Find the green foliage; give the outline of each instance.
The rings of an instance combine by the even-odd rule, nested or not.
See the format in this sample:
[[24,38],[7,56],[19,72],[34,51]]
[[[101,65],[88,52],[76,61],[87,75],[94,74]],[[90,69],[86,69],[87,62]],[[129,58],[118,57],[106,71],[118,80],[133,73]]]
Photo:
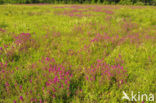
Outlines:
[[156,5],[156,0],[153,0],[149,3],[152,5]]
[[5,2],[2,0],[0,0],[0,4],[3,4]]

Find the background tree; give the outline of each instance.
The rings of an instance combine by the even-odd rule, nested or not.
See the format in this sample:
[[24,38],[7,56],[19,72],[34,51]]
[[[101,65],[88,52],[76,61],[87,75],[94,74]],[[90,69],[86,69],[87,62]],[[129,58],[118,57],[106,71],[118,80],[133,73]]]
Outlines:
[[119,4],[117,3],[122,4],[129,4],[127,5],[131,4],[129,5],[136,4],[151,5],[156,5],[156,0],[0,0],[0,4],[9,3],[19,3],[24,4],[24,3],[28,4],[33,3],[51,3],[55,4],[56,3],[75,4],[79,3],[80,4],[84,3],[88,4],[90,3],[94,4],[98,3],[99,5],[99,3],[108,4],[113,4],[111,3],[115,4]]

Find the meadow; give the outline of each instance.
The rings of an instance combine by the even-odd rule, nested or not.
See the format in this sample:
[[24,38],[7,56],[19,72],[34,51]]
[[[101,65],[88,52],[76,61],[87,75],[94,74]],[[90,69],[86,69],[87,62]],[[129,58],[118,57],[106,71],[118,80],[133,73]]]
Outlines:
[[[0,103],[120,103],[131,102],[127,100],[122,100],[123,92],[124,90],[130,96],[132,91],[136,94],[140,93],[141,94],[152,94],[156,95],[156,17],[156,7],[152,6],[132,6],[110,5],[45,5],[41,4],[35,5],[36,4],[22,5],[0,5]],[[134,103],[151,103],[147,96],[142,99],[132,102]]]

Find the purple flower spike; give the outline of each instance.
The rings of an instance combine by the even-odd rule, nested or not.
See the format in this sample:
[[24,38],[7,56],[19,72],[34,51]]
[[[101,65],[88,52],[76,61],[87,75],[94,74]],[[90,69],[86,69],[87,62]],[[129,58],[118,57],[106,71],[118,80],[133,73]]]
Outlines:
[[23,96],[20,96],[20,100],[23,101],[24,101]]
[[0,28],[0,32],[6,32],[4,29]]
[[3,49],[1,46],[0,48],[1,52]]

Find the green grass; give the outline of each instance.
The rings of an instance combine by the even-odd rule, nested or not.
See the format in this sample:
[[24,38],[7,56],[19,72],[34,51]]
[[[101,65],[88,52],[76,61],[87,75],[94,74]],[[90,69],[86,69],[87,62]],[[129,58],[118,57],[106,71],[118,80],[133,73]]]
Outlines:
[[[96,5],[0,5],[0,48],[1,46],[0,52],[0,102],[5,103],[11,103],[15,101],[18,103],[37,103],[41,101],[44,103],[84,103],[124,103],[124,100],[121,100],[124,91],[130,95],[132,90],[136,93],[140,92],[142,94],[152,94],[156,95],[156,77],[155,79],[156,70],[156,7],[148,6],[142,6]],[[99,74],[104,72],[102,70],[103,66],[99,67],[96,65],[103,65],[97,60],[100,60],[111,66],[118,65],[123,66],[125,73],[118,73],[118,70],[114,70],[110,67],[105,68],[111,73],[115,74],[110,77],[106,73],[103,78]],[[49,80],[53,80],[55,76],[61,77],[55,71],[51,72],[49,70],[51,65],[59,69],[65,68],[65,71],[62,71],[65,79],[61,79],[54,84],[46,85]],[[54,58],[55,62],[47,61],[42,57]],[[32,36],[30,38],[20,33],[28,33]],[[86,80],[87,75],[90,79],[95,76],[95,80]],[[92,66],[97,70],[92,73]],[[64,87],[60,88],[58,87],[63,83]],[[146,101],[146,103],[151,103],[150,101]],[[137,102],[142,103],[142,100]],[[122,79],[124,82],[120,83]],[[21,95],[23,98],[19,99]],[[65,80],[68,81],[67,85]],[[19,39],[16,38],[18,35]],[[55,88],[55,93],[53,90]]]

